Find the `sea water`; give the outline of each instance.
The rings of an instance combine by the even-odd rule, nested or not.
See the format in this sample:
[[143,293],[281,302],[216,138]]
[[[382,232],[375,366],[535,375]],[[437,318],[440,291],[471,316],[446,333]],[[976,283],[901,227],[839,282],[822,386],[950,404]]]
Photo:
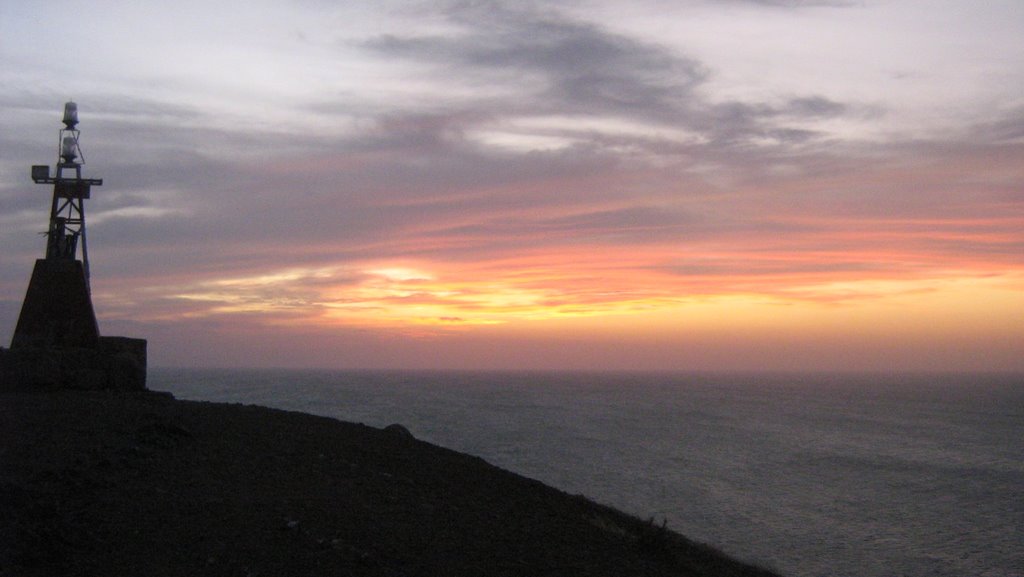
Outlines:
[[794,577],[845,576],[880,577],[1024,577],[1024,377],[991,375],[839,375],[520,373],[299,371],[158,369],[150,371],[149,388],[173,392],[178,398],[256,404],[323,415],[379,427],[401,422],[419,439],[480,456],[495,465],[657,522],[737,556]]

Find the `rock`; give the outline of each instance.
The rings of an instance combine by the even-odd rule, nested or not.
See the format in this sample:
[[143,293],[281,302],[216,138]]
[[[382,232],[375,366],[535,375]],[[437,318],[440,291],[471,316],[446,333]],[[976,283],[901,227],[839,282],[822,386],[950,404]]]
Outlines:
[[415,440],[415,438],[411,432],[407,428],[400,424],[395,423],[387,426],[382,430],[386,433],[396,438],[410,440]]

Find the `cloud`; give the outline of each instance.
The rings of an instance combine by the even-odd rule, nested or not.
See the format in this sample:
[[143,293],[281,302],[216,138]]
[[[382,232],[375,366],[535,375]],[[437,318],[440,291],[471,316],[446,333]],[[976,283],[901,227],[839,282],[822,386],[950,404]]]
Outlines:
[[849,7],[861,5],[863,0],[714,0],[725,3],[736,3],[751,4],[772,7],[796,8],[817,7]]
[[820,96],[793,98],[785,104],[781,111],[782,113],[798,117],[828,117],[837,116],[847,111],[848,106]]
[[[780,143],[803,142],[816,137],[815,131],[785,125],[789,121],[838,117],[851,112],[851,106],[817,95],[797,96],[781,102],[712,101],[698,90],[714,73],[697,60],[657,44],[614,33],[548,9],[518,8],[492,3],[459,3],[444,13],[461,31],[444,35],[383,34],[364,41],[364,48],[388,58],[400,58],[434,67],[433,73],[459,77],[459,83],[494,83],[507,88],[505,97],[487,96],[469,104],[475,111],[461,126],[462,130],[500,118],[567,116],[576,118],[597,117],[625,119],[648,127],[668,126],[690,133],[701,140],[723,144],[744,144],[770,136]],[[466,102],[450,104],[465,109]],[[569,140],[578,140],[579,134],[570,134]],[[599,137],[589,143],[601,144]]]
[[1017,145],[1024,144],[1024,107],[1017,107],[1005,112],[996,112],[996,118],[987,122],[980,123],[972,130],[974,138],[982,142],[991,143],[1016,144]]
[[[298,58],[281,51],[277,65],[293,63],[280,92],[255,83],[245,98],[223,87],[231,66],[209,77],[183,63],[173,73],[76,83],[87,175],[106,179],[87,204],[95,299],[102,318],[118,324],[142,318],[160,331],[217,330],[244,339],[285,328],[287,334],[344,332],[344,343],[397,334],[448,335],[463,329],[605,315],[610,320],[643,312],[664,318],[701,299],[761,299],[773,305],[847,301],[934,286],[950,276],[1012,278],[1021,267],[1021,111],[1003,105],[958,130],[907,138],[893,137],[881,115],[889,102],[871,90],[814,92],[774,69],[763,71],[774,82],[735,90],[711,64],[718,46],[696,35],[641,34],[604,16],[591,16],[576,3],[389,3],[362,26],[339,29],[331,4],[302,4],[303,48]],[[22,295],[33,260],[41,255],[49,192],[28,181],[29,165],[54,161],[62,95],[55,81],[0,88],[0,228],[2,285],[8,304]],[[772,18],[797,18],[800,6],[846,3],[758,2]],[[251,45],[225,46],[206,36],[195,45],[224,51],[210,62],[235,62]],[[859,133],[835,128],[859,121],[878,129]],[[731,28],[707,31],[728,40]],[[723,2],[704,2],[699,10],[710,10]]]

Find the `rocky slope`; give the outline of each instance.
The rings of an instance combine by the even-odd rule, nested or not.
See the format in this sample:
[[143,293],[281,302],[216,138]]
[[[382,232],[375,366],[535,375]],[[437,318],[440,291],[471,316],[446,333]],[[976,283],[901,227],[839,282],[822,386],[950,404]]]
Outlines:
[[623,576],[639,575],[770,576],[770,572],[739,563],[661,527],[497,468],[480,459],[418,441],[399,427],[384,430],[313,416],[258,407],[181,401],[165,394],[70,391],[0,392],[0,575],[239,576],[357,575],[362,576]]

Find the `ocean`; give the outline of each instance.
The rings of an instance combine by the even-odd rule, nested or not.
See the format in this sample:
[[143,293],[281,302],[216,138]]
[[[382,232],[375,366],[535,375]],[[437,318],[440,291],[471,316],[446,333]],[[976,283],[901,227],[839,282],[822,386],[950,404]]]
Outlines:
[[177,398],[263,405],[332,417],[379,427],[401,422],[419,439],[482,457],[500,467],[668,526],[687,536],[792,577],[1024,577],[1024,376],[974,375],[846,375],[341,371],[152,369],[148,387],[172,392]]

